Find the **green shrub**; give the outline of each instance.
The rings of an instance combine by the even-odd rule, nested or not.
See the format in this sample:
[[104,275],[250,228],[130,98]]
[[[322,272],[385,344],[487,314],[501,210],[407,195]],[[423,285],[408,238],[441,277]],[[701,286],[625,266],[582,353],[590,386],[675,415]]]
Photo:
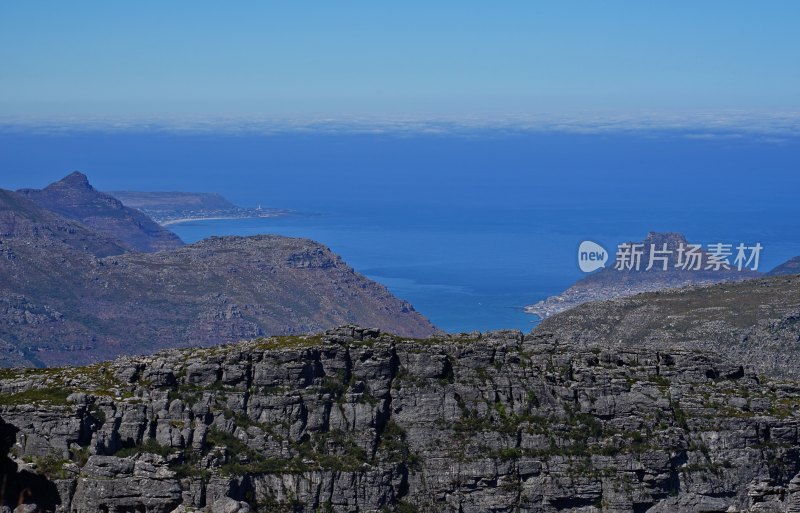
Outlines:
[[0,395],[0,404],[10,405],[31,404],[44,402],[56,405],[67,405],[67,398],[73,391],[72,389],[63,387],[45,387],[43,388],[32,389],[14,394],[6,394]]
[[33,460],[35,464],[37,472],[45,476],[49,479],[63,479],[67,478],[67,473],[63,465],[70,462],[59,455],[52,454],[42,457],[37,457]]
[[128,457],[143,453],[148,453],[157,454],[165,457],[171,454],[174,450],[170,447],[164,446],[160,444],[154,439],[148,439],[140,444],[130,447],[123,448],[117,451],[113,456],[122,457]]

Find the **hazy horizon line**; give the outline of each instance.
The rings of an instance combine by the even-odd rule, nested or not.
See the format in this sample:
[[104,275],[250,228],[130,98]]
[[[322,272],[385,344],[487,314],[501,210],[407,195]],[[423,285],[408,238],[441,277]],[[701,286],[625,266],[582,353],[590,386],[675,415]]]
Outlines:
[[700,112],[670,113],[660,112],[638,113],[573,112],[525,115],[487,116],[312,116],[292,117],[266,116],[207,116],[143,117],[65,116],[42,117],[0,116],[0,132],[21,132],[45,134],[62,134],[75,131],[96,132],[163,132],[185,134],[277,135],[283,133],[331,133],[432,135],[467,134],[478,132],[540,132],[588,134],[631,132],[689,132],[682,135],[692,138],[732,138],[748,135],[800,137],[800,111],[777,112],[727,111],[723,112]]

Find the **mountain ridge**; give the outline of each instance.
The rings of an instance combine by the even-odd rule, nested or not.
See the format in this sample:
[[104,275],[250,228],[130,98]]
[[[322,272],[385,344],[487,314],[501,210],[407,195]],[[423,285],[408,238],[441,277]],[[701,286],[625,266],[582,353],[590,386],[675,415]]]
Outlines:
[[210,209],[215,210],[235,209],[239,207],[228,200],[218,193],[200,193],[173,191],[129,191],[108,191],[107,193],[121,201],[125,205],[142,210],[164,211]]
[[[408,303],[393,296],[386,288],[356,272],[326,247],[310,240],[275,236],[215,237],[167,251],[135,252],[124,242],[45,208],[29,199],[42,195],[0,190],[0,281],[0,366],[84,364],[128,353],[146,353],[169,347],[220,344],[263,335],[307,333],[354,321],[412,336],[427,337],[438,330]],[[51,196],[63,187],[69,196],[81,188],[100,202],[119,203],[114,198],[96,194],[84,175],[74,174],[49,190]]]
[[800,256],[796,256],[777,266],[767,273],[769,276],[786,275],[800,274]]
[[756,279],[643,293],[622,298],[586,303],[543,320],[532,332],[540,335],[549,334],[563,341],[589,348],[610,345],[621,347],[647,347],[653,350],[684,349],[714,352],[741,361],[748,361],[762,373],[800,380],[800,275],[781,275]]
[[17,192],[44,208],[64,217],[80,222],[86,226],[120,240],[131,250],[146,252],[160,251],[179,247],[184,244],[177,235],[159,225],[142,212],[128,207],[111,195],[98,191],[90,184],[87,176],[76,171],[42,189],[21,189]]
[[[124,253],[129,249],[117,239],[97,232],[77,221],[64,218],[47,209],[43,208],[26,197],[10,190],[0,189],[0,244],[5,240],[27,238],[38,241],[50,241],[63,243],[71,248],[100,257]],[[14,258],[7,253],[6,259]]]
[[[570,309],[587,302],[597,301],[625,297],[641,293],[677,288],[693,285],[704,285],[728,281],[734,281],[757,278],[763,274],[748,270],[691,270],[677,269],[671,266],[665,271],[655,267],[649,271],[645,269],[649,263],[651,244],[660,249],[665,245],[668,250],[675,252],[681,244],[688,245],[688,241],[683,234],[676,232],[649,232],[643,241],[629,244],[643,244],[643,252],[641,256],[642,269],[616,269],[613,262],[601,269],[585,276],[560,293],[525,307],[525,311],[542,319]],[[701,258],[707,258],[707,252],[701,252]]]

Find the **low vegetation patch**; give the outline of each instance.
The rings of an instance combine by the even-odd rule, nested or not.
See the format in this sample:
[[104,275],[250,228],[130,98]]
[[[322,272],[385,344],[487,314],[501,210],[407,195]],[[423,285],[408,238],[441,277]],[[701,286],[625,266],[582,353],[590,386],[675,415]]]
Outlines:
[[58,387],[42,387],[28,390],[12,394],[4,394],[0,395],[0,404],[7,405],[18,405],[29,404],[46,403],[54,405],[68,405],[67,398],[74,390],[70,388]]
[[169,456],[174,450],[173,448],[161,445],[154,439],[147,439],[140,444],[130,447],[122,448],[113,455],[121,458],[133,456],[143,453],[157,454],[163,457]]

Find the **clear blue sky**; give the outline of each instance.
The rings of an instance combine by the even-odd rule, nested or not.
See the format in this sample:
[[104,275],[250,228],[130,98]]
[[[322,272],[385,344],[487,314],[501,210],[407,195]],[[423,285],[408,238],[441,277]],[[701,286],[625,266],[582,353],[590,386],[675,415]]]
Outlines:
[[774,111],[800,108],[800,3],[795,0],[765,2],[728,0],[612,1],[406,1],[154,2],[79,1],[53,2],[26,0],[0,3],[0,116],[201,116],[413,115],[417,116],[522,114],[571,110],[602,110],[616,112],[744,109]]

